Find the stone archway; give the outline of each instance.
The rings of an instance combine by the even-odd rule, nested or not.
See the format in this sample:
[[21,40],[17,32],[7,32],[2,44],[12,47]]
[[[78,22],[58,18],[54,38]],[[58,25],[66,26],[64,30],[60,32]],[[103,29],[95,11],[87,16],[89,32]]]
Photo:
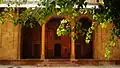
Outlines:
[[41,51],[41,28],[39,24],[36,25],[36,26],[32,28],[28,27],[22,27],[22,31],[21,38],[22,39],[21,42],[21,57],[19,58],[24,59],[40,59]]
[[[78,38],[75,42],[75,49],[76,59],[92,59],[93,55],[93,43],[91,40],[89,44],[86,43],[85,40],[86,35],[84,34],[82,37],[79,33]],[[84,28],[84,29],[88,30],[89,26],[90,28],[92,24],[92,20],[87,16],[83,16],[81,17],[80,17],[79,21],[83,22],[82,23],[82,27],[80,29]],[[87,32],[86,30],[85,33]]]
[[[46,27],[45,36],[46,34],[45,38],[46,36],[46,41],[45,39],[46,43],[45,50],[46,48],[45,52],[46,50],[45,54],[46,52],[46,58],[48,59],[52,59],[56,58],[56,59],[58,58],[54,56],[55,50],[54,48],[55,44],[60,44],[61,45],[60,49],[61,47],[61,56],[59,56],[59,59],[69,58],[70,56],[70,38],[66,36],[64,36],[58,37],[56,34],[56,32],[61,20],[62,20],[62,18],[57,16],[54,16],[47,22]],[[62,41],[65,40],[67,41]]]

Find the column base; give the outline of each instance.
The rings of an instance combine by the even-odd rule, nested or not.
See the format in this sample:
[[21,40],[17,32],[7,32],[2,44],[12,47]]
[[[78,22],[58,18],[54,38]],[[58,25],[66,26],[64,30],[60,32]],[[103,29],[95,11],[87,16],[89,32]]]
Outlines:
[[39,59],[44,60],[45,59],[45,55],[41,55],[41,58]]
[[75,56],[73,55],[72,54],[70,60],[73,61],[75,61]]
[[70,59],[70,61],[76,61],[76,59]]
[[71,54],[70,59],[75,59],[75,55],[73,54]]

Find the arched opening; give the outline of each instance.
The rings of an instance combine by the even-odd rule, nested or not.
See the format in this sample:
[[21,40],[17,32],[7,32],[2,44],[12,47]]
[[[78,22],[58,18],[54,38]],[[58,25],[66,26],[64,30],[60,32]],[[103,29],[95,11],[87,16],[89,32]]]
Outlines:
[[40,59],[41,49],[41,28],[39,24],[36,24],[36,26],[32,28],[28,27],[22,27],[22,31],[21,38],[22,39],[21,42],[21,59]]
[[[93,56],[93,43],[91,38],[91,40],[89,44],[88,44],[85,42],[86,34],[87,31],[83,31],[86,33],[84,35],[80,35],[79,33],[78,38],[75,42],[75,49],[76,59],[91,59]],[[82,24],[82,25],[80,29],[83,30],[81,29],[85,30],[83,29],[88,30],[89,26],[90,28],[92,24],[92,20],[91,20],[86,16],[84,17],[82,17],[78,20],[83,23]]]
[[[46,33],[45,31],[46,35],[45,38],[46,36],[46,41],[45,39],[46,43],[46,51],[45,49],[46,53],[46,59],[61,59],[68,58],[70,53],[70,38],[66,36],[59,36],[61,37],[57,36],[56,31],[57,33],[57,28],[59,27],[60,23],[63,18],[56,16],[54,16],[47,22],[46,27]],[[65,40],[67,41],[62,41]]]

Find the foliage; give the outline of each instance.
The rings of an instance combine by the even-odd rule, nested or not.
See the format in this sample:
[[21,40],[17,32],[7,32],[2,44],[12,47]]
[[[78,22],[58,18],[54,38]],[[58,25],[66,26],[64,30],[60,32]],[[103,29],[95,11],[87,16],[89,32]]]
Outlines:
[[0,20],[1,24],[5,24],[3,23],[6,22],[12,21],[12,23],[16,25],[17,23],[18,17],[15,17],[18,15],[15,15],[15,8],[11,7],[8,7],[4,9],[4,12],[1,12],[0,16]]
[[120,7],[119,1],[120,3],[120,0],[104,0],[104,7],[106,11],[104,12],[107,14],[103,15],[107,17],[105,18],[107,21],[108,18],[111,19],[112,22],[110,23],[113,23],[115,26],[113,29],[114,34],[118,36],[119,38],[120,34],[120,9],[119,5]]
[[96,28],[94,27],[95,23],[93,22],[91,27],[89,28],[87,34],[86,32],[86,37],[85,42],[88,43],[90,42],[92,36],[91,36],[93,32],[92,31]]
[[104,28],[107,28],[107,25],[111,23],[113,24],[113,26],[111,30],[113,30],[109,33],[111,33],[111,37],[109,41],[107,43],[105,49],[105,56],[108,60],[110,58],[110,54],[111,54],[110,50],[114,47],[115,47],[115,45],[116,37],[120,37],[120,9],[119,5],[120,7],[119,1],[120,3],[120,0],[104,0],[104,3],[103,3],[99,5],[99,9],[95,9],[95,14],[93,15],[93,19],[98,21],[96,23],[101,25],[103,29]]
[[58,28],[57,31],[57,35],[60,36],[64,35],[68,35],[68,34],[70,31],[70,25],[67,20],[64,20],[64,18],[61,22],[61,23]]

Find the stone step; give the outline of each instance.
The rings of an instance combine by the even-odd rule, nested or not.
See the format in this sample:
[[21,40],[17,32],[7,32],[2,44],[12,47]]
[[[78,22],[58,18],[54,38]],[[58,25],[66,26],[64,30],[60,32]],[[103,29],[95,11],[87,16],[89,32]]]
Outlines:
[[67,61],[61,60],[63,61],[53,60],[47,60],[49,61],[45,61],[40,64],[38,64],[38,67],[45,66],[79,66],[77,64],[70,62],[72,61]]
[[55,61],[59,62],[57,61],[61,62],[66,61],[64,62],[69,61],[71,60],[69,59],[47,59],[43,61],[53,61],[51,62]]
[[3,65],[39,65],[37,66],[42,65],[55,65],[53,66],[57,65],[61,65],[59,64],[64,65],[74,65],[72,66],[76,65],[74,66],[79,65],[109,65],[113,64],[116,65],[120,65],[120,60],[94,60],[92,59],[93,60],[88,59],[90,60],[86,59],[87,60],[83,59],[85,60],[78,59],[80,60],[75,60],[71,62],[70,60],[62,59],[51,59],[47,60],[49,59],[41,60],[36,59],[35,61],[35,59],[33,60],[25,59],[27,60],[0,60],[0,64]]
[[59,63],[61,64],[57,63],[46,63],[44,64],[40,64],[36,65],[39,67],[44,66],[79,66],[76,64],[63,64]]

